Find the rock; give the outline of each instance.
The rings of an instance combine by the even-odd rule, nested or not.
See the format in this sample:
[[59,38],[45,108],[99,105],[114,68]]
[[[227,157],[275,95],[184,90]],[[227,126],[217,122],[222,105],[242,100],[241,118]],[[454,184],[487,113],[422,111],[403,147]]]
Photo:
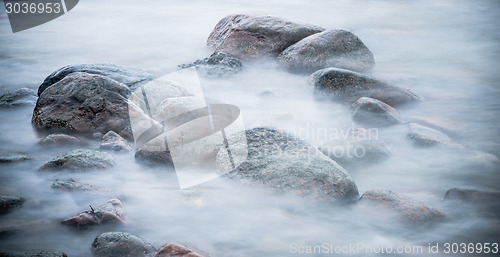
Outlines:
[[394,86],[363,74],[343,69],[335,68],[326,68],[315,72],[310,76],[309,81],[314,87],[315,94],[330,96],[337,100],[351,103],[361,97],[369,97],[374,98],[390,105],[391,106],[396,106],[405,103],[418,101],[420,98],[408,89]]
[[40,145],[47,146],[55,146],[74,145],[84,145],[84,142],[79,139],[79,138],[72,136],[64,134],[51,134],[46,137],[40,140],[38,144]]
[[13,252],[0,252],[0,256],[3,257],[67,257],[66,253],[55,251],[32,251],[26,252],[28,251],[17,251]]
[[101,140],[100,147],[102,149],[108,149],[118,151],[124,150],[127,151],[132,151],[132,148],[125,139],[113,131],[110,131],[104,135]]
[[72,170],[81,170],[100,169],[104,169],[109,168],[115,165],[114,159],[112,155],[108,153],[95,150],[87,149],[74,149],[56,157],[52,160],[44,164],[40,168],[40,170],[61,170],[65,169]]
[[349,31],[341,30],[328,30],[311,35],[288,47],[278,57],[278,61],[281,66],[293,72],[305,72],[309,73],[321,69],[333,67],[357,71],[363,71],[371,69],[375,63],[374,58],[372,53],[358,37]]
[[461,130],[462,132],[466,125],[463,122],[439,115],[415,115],[408,118],[411,122],[420,124],[440,131],[449,135],[459,134]]
[[208,257],[208,256],[197,251],[182,245],[175,243],[168,243],[163,246],[155,253],[154,257]]
[[150,151],[140,149],[136,151],[135,156],[136,160],[149,164],[159,164],[168,166],[172,166],[173,164],[172,158],[170,154],[171,153],[169,153],[165,151]]
[[238,58],[247,59],[253,59],[261,57],[275,57],[284,50],[291,45],[310,35],[323,31],[324,29],[316,26],[300,24],[271,16],[251,16],[242,14],[228,16],[219,21],[209,36],[207,41],[207,45],[214,50],[228,54]]
[[224,53],[216,52],[211,55],[211,56],[204,59],[196,60],[195,62],[188,64],[179,65],[179,68],[186,69],[184,68],[196,67],[198,72],[205,75],[209,76],[222,77],[230,76],[238,73],[243,70],[243,65],[240,60],[229,55]]
[[318,149],[324,154],[339,164],[344,167],[350,167],[370,164],[383,161],[392,156],[392,152],[388,146],[380,139],[364,138],[350,138],[346,139],[340,139],[323,142]]
[[76,181],[74,179],[60,180],[58,179],[52,183],[51,187],[58,190],[63,191],[97,191],[101,189],[100,187],[96,187],[92,185],[88,184],[84,184]]
[[59,69],[50,74],[39,87],[38,92],[38,96],[40,96],[44,90],[62,80],[67,76],[73,73],[82,72],[90,74],[95,74],[104,76],[122,83],[133,89],[139,85],[151,80],[155,78],[156,76],[140,69],[119,66],[112,64],[81,64],[79,65],[69,65]]
[[128,110],[128,97],[132,91],[124,84],[104,76],[77,72],[69,75],[63,79],[44,90],[40,96],[33,112],[32,123],[39,128],[49,128],[64,129],[77,132],[88,133],[98,132],[105,133],[111,130],[118,132],[121,135],[128,138],[132,138]]
[[36,101],[36,94],[33,90],[26,88],[22,88],[18,89],[14,89],[16,90],[9,91],[1,95],[0,96],[0,107],[11,107],[25,105],[33,105]]
[[354,121],[367,125],[372,126],[386,126],[401,123],[401,115],[397,110],[385,103],[376,99],[368,97],[361,97],[353,103],[350,107],[351,114]]
[[5,195],[0,195],[0,214],[4,214],[17,207],[21,206],[25,201],[26,200],[20,197]]
[[63,220],[61,224],[72,226],[76,226],[77,228],[92,225],[96,225],[110,223],[120,223],[125,224],[125,216],[126,212],[125,207],[121,201],[117,198],[109,199],[107,203],[96,208],[95,210],[90,206],[91,210],[80,213],[73,217]]
[[472,204],[482,205],[485,204],[495,204],[500,207],[500,192],[494,191],[487,191],[468,188],[462,187],[464,188],[453,188],[448,190],[445,195],[443,199],[450,200],[458,200]]
[[476,169],[479,165],[486,168],[497,168],[500,163],[500,158],[492,154],[487,152],[478,151],[474,151],[461,158],[464,160],[471,163]]
[[[363,203],[379,207],[385,210],[392,210],[399,214],[400,219],[413,223],[425,223],[438,220],[444,218],[446,215],[439,210],[428,206],[424,203],[410,198],[406,196],[399,195],[389,190],[380,189],[376,189],[365,192],[360,199],[360,203]],[[371,215],[376,215],[372,213]]]
[[93,256],[98,257],[118,257],[116,256],[125,257],[152,257],[155,252],[155,247],[150,244],[143,239],[131,234],[123,232],[107,232],[103,233],[96,237],[92,244],[92,252]]
[[416,145],[423,146],[431,146],[440,144],[443,145],[452,145],[453,143],[449,136],[441,132],[434,129],[430,128],[414,123],[409,123],[408,126],[409,131],[408,136]]
[[18,153],[4,150],[0,150],[0,163],[7,163],[24,161],[31,160],[31,157],[21,153]]
[[238,133],[227,139],[231,142],[239,142],[232,145],[231,150],[233,155],[246,150],[248,144],[248,156],[245,162],[233,169],[230,163],[221,162],[229,158],[222,158],[228,153],[223,147],[217,154],[217,168],[223,172],[230,171],[224,176],[254,184],[280,192],[294,192],[302,195],[333,200],[348,201],[358,198],[359,194],[355,183],[348,173],[339,165],[324,155],[316,148],[275,129],[261,128],[255,128],[247,131],[238,136],[246,136],[247,144],[241,144],[242,140],[237,140]]

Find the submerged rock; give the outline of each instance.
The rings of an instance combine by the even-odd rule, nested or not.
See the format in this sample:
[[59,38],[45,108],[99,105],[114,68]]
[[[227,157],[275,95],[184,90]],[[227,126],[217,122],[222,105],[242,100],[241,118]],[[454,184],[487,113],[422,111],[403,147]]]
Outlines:
[[87,149],[76,149],[67,152],[56,157],[52,160],[44,164],[40,168],[40,170],[61,170],[65,169],[72,170],[81,170],[100,169],[104,169],[109,168],[115,165],[114,159],[112,155],[108,153],[95,150]]
[[155,247],[150,244],[143,239],[131,234],[123,232],[107,232],[103,233],[96,237],[92,244],[92,252],[93,256],[98,257],[118,257],[116,256],[125,257],[153,257],[155,251]]
[[350,107],[352,117],[354,121],[371,126],[386,126],[401,123],[401,115],[397,110],[385,103],[376,99],[368,97],[361,97],[353,103]]
[[0,195],[0,214],[4,214],[17,207],[21,206],[25,201],[25,199],[20,197],[14,196],[4,195]]
[[[223,158],[228,152],[224,149],[219,150],[217,157],[217,165],[220,171],[230,171],[224,176],[254,184],[280,192],[294,192],[302,195],[333,200],[350,201],[357,199],[359,195],[356,184],[347,172],[335,162],[324,155],[316,148],[275,129],[261,128],[255,128],[227,139],[231,142],[239,142],[232,145],[231,150],[233,155],[246,150],[248,144],[248,156],[245,162],[233,169],[231,164],[220,160],[228,160],[228,158]],[[243,140],[234,140],[238,137],[246,136],[247,144],[242,144]]]
[[173,165],[173,161],[170,153],[166,151],[150,151],[140,149],[136,151],[135,155],[135,159],[141,162],[148,164],[158,164],[162,165],[171,166]]
[[125,151],[132,151],[132,148],[125,139],[113,131],[109,131],[103,136],[101,140],[100,147],[102,149],[106,149],[118,151],[124,150]]
[[421,99],[408,89],[391,85],[366,75],[348,70],[336,68],[327,68],[314,72],[310,77],[310,82],[314,87],[315,93],[332,97],[336,100],[351,103],[361,97],[371,97],[393,106],[411,102],[419,101]]
[[366,138],[354,138],[340,139],[323,142],[319,147],[320,151],[327,156],[344,167],[364,166],[385,160],[392,156],[392,152],[388,146],[380,139]]
[[97,191],[101,189],[100,187],[96,187],[92,185],[78,182],[73,179],[61,180],[57,179],[59,180],[54,181],[51,186],[54,190],[55,189],[62,191]]
[[360,203],[363,203],[380,207],[385,210],[389,210],[397,212],[401,219],[413,223],[424,223],[438,220],[443,218],[447,215],[437,209],[430,207],[424,203],[410,198],[409,197],[397,194],[389,190],[380,189],[376,189],[365,192],[360,199]]
[[311,35],[290,46],[283,51],[278,57],[279,64],[289,70],[295,72],[313,72],[322,69],[332,67],[346,69],[356,71],[362,71],[371,69],[375,63],[374,58],[372,53],[357,36],[348,31],[342,30],[329,30]]
[[38,144],[40,145],[47,146],[54,146],[73,145],[82,145],[85,143],[76,137],[64,134],[51,134],[40,140]]
[[126,212],[125,207],[121,201],[117,198],[109,199],[107,203],[96,208],[95,210],[90,206],[91,210],[80,213],[73,217],[63,220],[62,223],[63,224],[71,226],[82,227],[90,225],[96,225],[108,223],[120,223],[125,224],[125,216]]
[[447,191],[443,199],[450,200],[458,200],[469,203],[474,204],[495,204],[500,205],[500,192],[496,191],[487,191],[462,187],[464,188],[452,188]]
[[154,257],[208,257],[208,256],[188,247],[175,243],[168,243],[163,246],[155,253]]
[[24,161],[31,160],[31,157],[27,155],[20,153],[13,152],[4,150],[0,150],[0,163],[7,163]]
[[1,95],[0,96],[0,107],[12,107],[24,105],[33,105],[36,101],[37,96],[35,92],[33,90],[26,88],[19,88],[21,89],[17,89],[9,91]]
[[449,136],[441,132],[434,129],[430,128],[414,123],[409,123],[408,126],[409,131],[408,136],[416,145],[423,146],[431,146],[440,144],[443,145],[452,145],[453,143]]
[[243,70],[243,65],[240,60],[227,54],[219,52],[214,52],[211,56],[204,59],[196,60],[195,62],[188,64],[179,65],[179,68],[185,68],[196,67],[198,72],[205,75],[210,76],[223,77],[233,75],[238,73]]
[[271,16],[254,16],[240,14],[228,16],[219,21],[209,36],[206,44],[211,48],[217,51],[226,53],[238,58],[253,59],[261,57],[275,57],[289,46],[310,35],[323,31],[324,29],[316,26],[300,24]]
[[123,136],[128,138],[132,138],[128,110],[128,98],[131,92],[129,88],[124,84],[104,76],[86,73],[76,72],[69,75],[46,89],[40,96],[33,112],[32,123],[39,128],[54,128],[86,133],[100,132],[105,133],[111,130],[116,131]]
[[57,251],[13,251],[11,252],[0,252],[0,256],[3,257],[68,257],[65,253]]
[[124,84],[132,88],[151,80],[157,77],[145,71],[135,68],[118,66],[113,64],[81,64],[79,65],[70,65],[60,68],[49,75],[39,87],[38,92],[38,96],[40,96],[44,90],[62,80],[67,76],[73,73],[82,72],[90,74],[95,74],[105,76]]

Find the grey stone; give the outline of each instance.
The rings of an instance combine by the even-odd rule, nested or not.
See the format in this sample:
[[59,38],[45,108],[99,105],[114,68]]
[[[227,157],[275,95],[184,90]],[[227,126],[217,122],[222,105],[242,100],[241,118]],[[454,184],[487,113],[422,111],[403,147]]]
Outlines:
[[93,256],[98,257],[153,257],[155,251],[155,247],[150,244],[143,239],[131,234],[123,232],[107,232],[103,233],[96,237],[92,244],[92,252]]
[[283,19],[271,16],[253,16],[242,14],[228,16],[219,21],[209,36],[207,41],[207,45],[214,50],[228,54],[241,59],[253,59],[261,57],[275,57],[289,46],[310,35],[323,31],[324,29],[316,26],[300,24]]
[[385,103],[376,99],[368,97],[361,97],[353,103],[350,107],[350,109],[353,120],[359,123],[371,126],[385,126],[397,124],[401,123],[401,115],[397,110]]
[[40,168],[40,170],[61,170],[65,169],[78,171],[79,170],[104,169],[109,168],[115,165],[114,159],[112,155],[108,153],[100,151],[88,149],[74,149],[56,157],[52,160],[44,164]]
[[321,69],[333,67],[357,71],[363,71],[371,69],[375,63],[374,58],[372,53],[358,37],[349,31],[341,30],[329,30],[311,35],[288,47],[278,57],[278,61],[281,66],[293,72],[304,72],[309,73]]
[[316,94],[330,97],[336,100],[349,103],[349,104],[361,97],[369,97],[374,98],[388,104],[393,107],[401,104],[418,101],[421,99],[408,89],[392,85],[374,78],[367,75],[352,71],[336,68],[326,68],[315,72],[310,76],[309,81],[312,85]]

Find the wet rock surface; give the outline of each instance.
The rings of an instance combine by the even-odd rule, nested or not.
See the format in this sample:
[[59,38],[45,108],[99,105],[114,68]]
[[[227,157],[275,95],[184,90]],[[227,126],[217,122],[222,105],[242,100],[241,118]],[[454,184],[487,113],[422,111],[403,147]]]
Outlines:
[[0,257],[67,257],[66,253],[55,251],[12,251],[8,252],[0,252]]
[[115,165],[114,159],[112,155],[108,153],[100,151],[89,149],[75,149],[55,157],[54,159],[44,164],[40,168],[40,170],[64,170],[64,169],[77,171],[78,170],[105,169],[109,168]]
[[33,105],[36,101],[37,96],[35,92],[33,90],[26,88],[19,88],[21,89],[17,89],[10,91],[9,91],[0,95],[0,107],[12,107],[26,105]]
[[316,26],[300,24],[272,16],[253,16],[242,14],[228,16],[220,20],[208,37],[207,44],[209,47],[217,51],[226,53],[238,58],[247,59],[253,59],[261,57],[275,57],[286,48],[291,45],[310,35],[323,31],[324,29]]
[[39,141],[39,145],[46,146],[56,146],[75,145],[84,145],[83,141],[76,137],[64,134],[51,134],[43,138]]
[[421,146],[447,145],[453,145],[452,139],[447,135],[437,130],[427,127],[414,123],[408,123],[408,136],[416,145]]
[[387,126],[401,123],[402,122],[400,113],[397,110],[385,103],[376,99],[367,97],[361,97],[353,103],[350,107],[350,109],[353,120],[359,123],[371,126]]
[[424,203],[402,195],[397,194],[389,190],[381,189],[376,189],[365,192],[360,199],[360,203],[366,204],[382,208],[384,210],[388,210],[395,211],[399,216],[402,221],[420,224],[440,220],[447,216],[439,210],[429,206]]
[[[233,136],[246,136],[248,147],[248,156],[245,162],[234,169],[231,169],[231,163],[220,162],[226,158],[220,158],[228,152],[224,149],[219,150],[217,157],[217,165],[220,170],[231,170],[225,176],[254,184],[280,192],[292,192],[302,195],[333,200],[351,201],[359,196],[356,184],[347,172],[338,164],[324,155],[316,148],[275,129],[263,128],[257,128],[246,130],[244,134]],[[231,149],[233,155],[246,149],[246,144],[236,144]]]
[[309,81],[313,86],[316,94],[319,95],[329,96],[336,100],[351,103],[361,97],[368,97],[377,99],[391,106],[395,106],[406,103],[419,101],[421,99],[408,89],[391,85],[385,82],[376,79],[367,75],[343,69],[333,68],[326,68],[315,72],[310,76]]
[[0,163],[8,163],[25,161],[33,159],[30,156],[20,153],[4,150],[0,150]]
[[92,244],[92,252],[93,256],[98,257],[115,257],[119,256],[124,257],[153,257],[155,251],[155,247],[150,244],[143,239],[131,234],[123,232],[107,232],[103,233],[96,237]]
[[93,207],[89,206],[91,208],[89,211],[85,211],[74,216],[75,217],[68,218],[62,221],[62,224],[70,226],[74,226],[78,228],[87,226],[92,225],[96,225],[110,223],[119,223],[126,224],[125,218],[126,212],[125,207],[121,201],[117,198],[113,198],[108,200],[106,204],[100,206],[95,209]]
[[62,80],[67,76],[73,73],[82,72],[90,74],[95,74],[105,76],[124,84],[132,88],[155,78],[156,76],[143,70],[129,67],[124,67],[112,64],[82,64],[78,65],[70,65],[60,68],[49,75],[39,87],[38,92],[38,96],[40,96],[44,90]]
[[278,57],[278,61],[281,66],[291,71],[295,72],[310,73],[322,69],[332,67],[346,69],[354,71],[363,71],[371,69],[375,63],[373,55],[371,52],[359,38],[351,32],[343,30],[327,30],[307,37],[292,45],[285,49]]
[[192,63],[179,65],[179,68],[186,69],[184,68],[196,67],[198,72],[204,75],[218,77],[224,77],[233,75],[240,72],[244,69],[242,62],[238,59],[227,54],[219,52],[215,52],[209,57],[203,59],[197,60]]
[[21,206],[25,201],[25,199],[20,197],[7,195],[0,195],[0,214],[4,214],[8,212],[17,207]]
[[170,153],[165,151],[155,151],[141,150],[137,150],[135,154],[135,159],[140,162],[147,164],[154,165],[159,164],[161,165],[172,166],[173,164],[172,158]]
[[100,144],[100,149],[119,151],[132,151],[132,148],[125,139],[113,131],[108,131],[102,138]]
[[54,128],[86,133],[100,132],[105,133],[112,130],[128,138],[132,137],[131,132],[128,110],[128,97],[130,94],[130,89],[124,84],[104,76],[78,72],[72,73],[46,89],[40,96],[33,112],[32,123],[39,128]]
[[208,257],[208,255],[206,255],[188,247],[175,243],[168,243],[163,246],[155,253],[154,257]]

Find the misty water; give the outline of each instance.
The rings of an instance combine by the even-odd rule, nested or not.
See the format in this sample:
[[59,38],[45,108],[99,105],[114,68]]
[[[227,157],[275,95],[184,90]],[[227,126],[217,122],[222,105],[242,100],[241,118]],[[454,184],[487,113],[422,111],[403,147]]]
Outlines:
[[[356,205],[342,206],[286,194],[277,194],[255,186],[245,186],[230,180],[220,179],[204,186],[180,190],[174,173],[166,168],[146,166],[136,162],[133,153],[113,153],[118,164],[109,170],[73,173],[38,171],[39,166],[73,147],[45,148],[36,144],[46,133],[35,130],[31,124],[32,106],[0,109],[0,149],[26,153],[34,158],[30,161],[0,165],[0,194],[16,195],[28,199],[22,207],[0,218],[0,228],[17,228],[18,232],[0,238],[0,250],[60,250],[71,256],[90,256],[90,245],[96,236],[105,231],[124,231],[140,236],[158,247],[168,242],[179,242],[215,256],[291,256],[291,245],[312,245],[320,243],[412,246],[440,242],[500,242],[500,224],[497,219],[485,216],[470,206],[453,204],[443,200],[445,192],[452,187],[471,186],[485,190],[500,190],[499,165],[483,156],[498,154],[500,143],[497,125],[499,121],[500,73],[500,32],[497,27],[500,16],[500,2],[496,1],[307,1],[186,1],[105,1],[85,0],[63,17],[40,26],[13,35],[3,8],[0,13],[0,93],[23,86],[35,90],[48,74],[65,65],[85,63],[109,63],[140,68],[161,75],[178,70],[177,65],[209,56],[211,52],[206,47],[206,39],[217,22],[227,15],[241,13],[274,15],[295,21],[318,25],[328,29],[346,29],[357,35],[374,54],[376,65],[370,75],[410,89],[423,98],[423,102],[398,108],[406,122],[417,116],[439,119],[452,131],[451,137],[464,148],[442,147],[418,148],[407,137],[407,125],[378,128],[378,138],[390,146],[394,156],[383,162],[361,165],[348,170],[358,186],[360,194],[371,189],[384,188],[413,198],[446,212],[450,219],[428,226],[409,226],[390,217],[378,216]],[[340,130],[360,126],[352,122],[348,105],[315,99],[306,75],[297,75],[281,70],[273,60],[255,62],[245,62],[245,71],[227,79],[202,78],[202,87],[206,96],[240,107],[247,128],[266,126],[281,128],[314,145],[318,145],[324,139],[318,131],[329,131],[330,135]],[[120,197],[127,209],[129,222],[126,226],[109,225],[77,230],[60,224],[61,220],[87,209],[87,205],[98,206],[111,196]],[[102,192],[61,192],[50,188],[53,180],[70,178],[110,189]],[[87,139],[89,148],[98,148],[98,139]]]

